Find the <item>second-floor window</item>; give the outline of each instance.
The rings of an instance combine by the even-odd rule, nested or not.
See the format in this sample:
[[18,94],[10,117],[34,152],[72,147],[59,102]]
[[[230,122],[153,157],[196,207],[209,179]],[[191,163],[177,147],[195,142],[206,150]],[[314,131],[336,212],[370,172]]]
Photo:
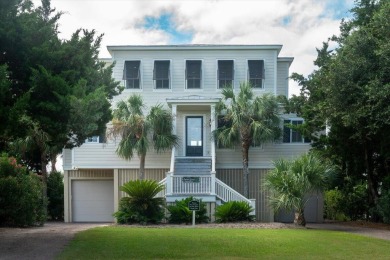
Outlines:
[[99,143],[99,136],[93,136],[89,137],[86,139],[86,143]]
[[124,71],[123,76],[124,81],[125,79],[125,85],[126,89],[140,89],[140,61],[125,61]]
[[186,63],[186,88],[189,89],[200,89],[201,87],[201,78],[202,74],[201,65],[202,65],[200,60],[187,60]]
[[296,130],[289,127],[288,125],[298,126],[303,124],[303,120],[284,120],[283,137],[283,143],[309,143],[311,142],[309,138],[305,138]]
[[154,66],[153,79],[155,82],[155,89],[170,89],[170,61],[168,60],[159,60],[154,62]]
[[222,88],[229,87],[227,86],[233,87],[234,79],[234,64],[233,60],[219,60],[218,63],[218,88]]
[[265,74],[264,67],[264,61],[262,60],[248,60],[248,80],[252,87],[253,88],[263,88],[263,81],[265,77],[264,74]]

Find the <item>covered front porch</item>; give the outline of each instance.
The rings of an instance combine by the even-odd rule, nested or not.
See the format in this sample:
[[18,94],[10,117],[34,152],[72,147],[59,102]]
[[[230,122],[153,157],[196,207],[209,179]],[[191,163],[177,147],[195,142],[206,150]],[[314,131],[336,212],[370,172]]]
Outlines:
[[167,103],[171,107],[173,120],[173,133],[179,136],[180,140],[179,146],[172,149],[170,164],[170,168],[165,179],[161,181],[166,188],[161,195],[165,197],[168,203],[183,199],[190,196],[200,199],[205,202],[220,204],[224,202],[235,201],[247,201],[255,210],[255,200],[248,199],[227,185],[216,177],[216,150],[215,143],[212,137],[212,132],[216,129],[217,125],[216,113],[215,108],[220,99],[218,98],[207,98],[199,96],[188,96],[186,97],[167,99]]

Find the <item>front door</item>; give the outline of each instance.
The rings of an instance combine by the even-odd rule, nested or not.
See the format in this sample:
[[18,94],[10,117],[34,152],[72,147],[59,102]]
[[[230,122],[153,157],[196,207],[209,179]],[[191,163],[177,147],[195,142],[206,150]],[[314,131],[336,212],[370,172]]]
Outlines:
[[187,116],[186,119],[186,156],[203,156],[203,117],[201,116]]

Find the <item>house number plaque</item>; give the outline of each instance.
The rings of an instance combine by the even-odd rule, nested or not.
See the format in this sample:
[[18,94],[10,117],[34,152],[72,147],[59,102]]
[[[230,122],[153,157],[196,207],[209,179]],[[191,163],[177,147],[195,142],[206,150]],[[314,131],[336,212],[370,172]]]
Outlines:
[[185,183],[200,183],[200,177],[182,177],[182,182]]

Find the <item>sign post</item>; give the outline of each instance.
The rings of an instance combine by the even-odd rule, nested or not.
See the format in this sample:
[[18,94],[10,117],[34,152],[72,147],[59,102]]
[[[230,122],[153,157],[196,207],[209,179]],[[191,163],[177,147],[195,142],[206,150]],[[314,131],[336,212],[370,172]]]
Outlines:
[[188,205],[189,210],[193,211],[192,212],[192,226],[195,226],[195,211],[199,211],[200,209],[200,202],[197,200],[193,200],[189,202]]

